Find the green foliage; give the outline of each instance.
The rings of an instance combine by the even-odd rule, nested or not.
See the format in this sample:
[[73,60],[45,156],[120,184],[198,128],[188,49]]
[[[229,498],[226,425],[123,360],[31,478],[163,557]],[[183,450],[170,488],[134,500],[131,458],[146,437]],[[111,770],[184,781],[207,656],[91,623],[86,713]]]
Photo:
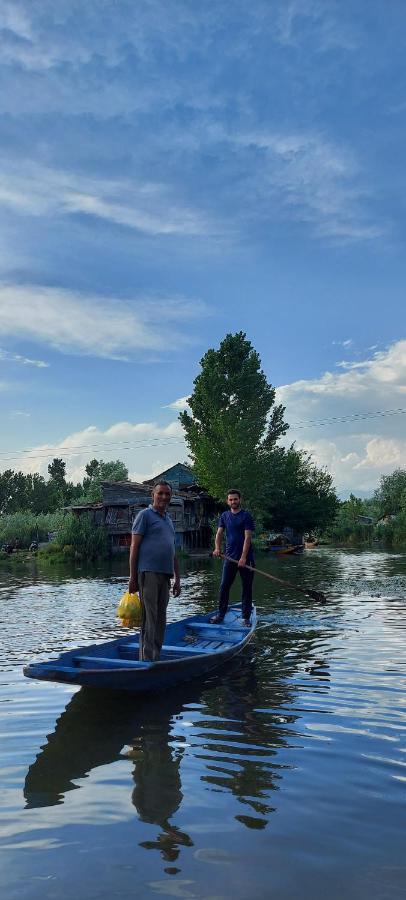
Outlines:
[[115,482],[128,480],[128,469],[122,461],[118,460],[107,462],[101,460],[93,459],[86,466],[87,477],[83,479],[83,492],[81,497],[75,502],[94,502],[100,500],[102,495],[102,481],[109,481]]
[[214,497],[223,499],[229,488],[236,487],[242,492],[245,503],[255,510],[260,507],[264,481],[271,454],[279,437],[285,433],[288,426],[283,422],[284,407],[275,405],[275,389],[269,384],[260,366],[260,358],[242,331],[236,334],[228,334],[221,343],[218,350],[209,349],[201,361],[201,371],[194,381],[194,391],[188,402],[193,415],[183,411],[179,418],[185,430],[185,434],[197,479]]
[[[362,499],[351,494],[349,499],[341,503],[334,522],[327,530],[325,534],[326,539],[339,544],[358,545],[369,545],[374,542],[379,542],[389,547],[406,545],[406,471],[398,469],[389,475],[382,476],[379,485],[372,498]],[[359,520],[361,516],[369,516],[373,519],[373,523],[368,525]]]
[[43,514],[35,515],[29,510],[4,515],[0,517],[0,545],[9,543],[22,549],[28,548],[33,541],[38,541],[40,542],[48,540],[48,533],[56,531],[61,523],[62,517],[61,513]]
[[398,469],[389,475],[385,475],[381,477],[379,486],[374,495],[374,499],[380,511],[380,516],[397,515],[406,510],[406,470]]
[[269,529],[282,530],[286,525],[301,533],[323,529],[333,520],[340,505],[334,489],[332,476],[326,471],[315,466],[308,454],[291,446],[288,450],[276,447],[272,455],[271,466],[264,488],[264,526]]
[[[0,514],[10,514],[22,510],[29,510],[35,514],[53,512],[69,502],[78,493],[78,487],[67,481],[61,488],[61,482],[51,478],[47,482],[39,473],[29,474],[7,470],[0,474]],[[82,492],[82,486],[79,486],[79,491]]]
[[73,548],[74,556],[89,560],[93,560],[97,558],[107,556],[108,552],[108,542],[106,530],[101,526],[94,525],[86,514],[77,517],[69,512],[64,518],[59,528],[55,542],[56,546],[62,551],[66,553],[66,547]]

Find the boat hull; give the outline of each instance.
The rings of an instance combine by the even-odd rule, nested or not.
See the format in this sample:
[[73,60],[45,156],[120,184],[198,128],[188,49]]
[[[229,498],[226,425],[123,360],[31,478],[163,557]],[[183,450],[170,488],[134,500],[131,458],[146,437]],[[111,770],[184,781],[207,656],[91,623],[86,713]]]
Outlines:
[[134,692],[159,691],[207,674],[221,666],[242,652],[253,636],[256,624],[256,612],[254,608],[249,628],[240,624],[241,608],[232,606],[220,626],[209,624],[210,615],[192,617],[167,625],[161,659],[155,662],[139,662],[138,657],[139,645],[138,636],[133,635],[96,645],[88,646],[64,653],[54,660],[29,664],[23,670],[26,677],[42,680],[56,681],[66,684]]

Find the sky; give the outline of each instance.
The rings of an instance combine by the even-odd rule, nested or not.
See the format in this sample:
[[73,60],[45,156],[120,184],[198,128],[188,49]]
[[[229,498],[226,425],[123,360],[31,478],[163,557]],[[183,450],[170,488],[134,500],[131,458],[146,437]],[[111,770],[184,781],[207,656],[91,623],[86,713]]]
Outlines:
[[202,356],[231,332],[244,331],[261,358],[262,367],[286,409],[287,441],[311,452],[315,464],[329,468],[340,497],[371,495],[381,476],[406,465],[405,186],[404,148],[406,132],[406,7],[402,1],[329,0],[206,0],[85,0],[0,0],[0,396],[1,416],[0,467],[47,473],[47,465],[56,454],[66,460],[68,477],[79,481],[90,458],[123,459],[134,480],[143,480],[188,457],[178,416],[192,390]]

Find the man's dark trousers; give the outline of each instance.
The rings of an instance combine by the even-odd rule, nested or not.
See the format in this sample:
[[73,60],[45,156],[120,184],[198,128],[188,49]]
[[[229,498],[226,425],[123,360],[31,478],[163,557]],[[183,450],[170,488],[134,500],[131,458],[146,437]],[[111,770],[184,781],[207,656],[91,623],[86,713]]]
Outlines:
[[222,579],[220,588],[219,611],[219,615],[223,618],[227,611],[229,600],[229,593],[238,571],[242,582],[242,618],[249,619],[252,611],[252,588],[254,573],[248,569],[239,566],[235,563],[225,560],[223,566]]

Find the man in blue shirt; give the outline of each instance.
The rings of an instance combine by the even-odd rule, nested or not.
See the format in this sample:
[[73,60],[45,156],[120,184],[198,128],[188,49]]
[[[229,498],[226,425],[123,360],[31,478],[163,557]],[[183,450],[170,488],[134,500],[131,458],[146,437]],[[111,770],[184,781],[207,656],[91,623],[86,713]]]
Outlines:
[[249,512],[241,508],[241,496],[240,491],[233,489],[228,492],[227,501],[229,509],[220,516],[215,541],[214,557],[222,557],[222,545],[224,530],[226,534],[226,556],[236,561],[224,560],[222,578],[220,589],[219,606],[218,614],[211,619],[212,624],[222,622],[228,607],[230,589],[238,570],[242,583],[242,616],[245,625],[249,626],[252,609],[252,596],[253,572],[244,567],[248,565],[255,567],[252,546],[252,534],[255,529],[253,518]]
[[180,596],[180,582],[178,562],[175,556],[175,532],[172,520],[166,510],[171,500],[172,490],[168,482],[160,482],[153,487],[152,504],[137,515],[132,526],[132,536],[130,552],[130,574],[128,590],[131,594],[139,590],[143,611],[143,616],[140,637],[140,660],[158,660],[164,638],[166,623],[166,611],[169,599],[170,580],[174,574],[173,595]]

